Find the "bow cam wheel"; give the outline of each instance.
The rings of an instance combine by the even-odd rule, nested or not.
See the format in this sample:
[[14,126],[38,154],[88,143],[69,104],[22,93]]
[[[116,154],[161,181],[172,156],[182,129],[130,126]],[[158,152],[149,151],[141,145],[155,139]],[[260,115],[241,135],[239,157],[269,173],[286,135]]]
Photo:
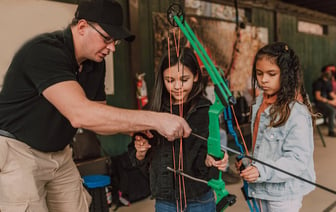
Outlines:
[[182,8],[181,5],[174,3],[168,8],[167,13],[167,17],[168,21],[172,26],[176,27],[178,26],[174,19],[174,16],[176,16],[181,19],[181,22],[184,23],[184,13]]

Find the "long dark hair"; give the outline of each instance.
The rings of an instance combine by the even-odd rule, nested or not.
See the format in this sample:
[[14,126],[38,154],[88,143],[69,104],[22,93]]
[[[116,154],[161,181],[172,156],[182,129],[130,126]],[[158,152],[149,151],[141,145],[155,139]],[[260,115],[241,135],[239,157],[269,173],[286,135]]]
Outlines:
[[[272,127],[277,127],[282,125],[288,120],[290,113],[290,102],[296,101],[302,97],[303,102],[307,107],[309,111],[312,115],[313,121],[315,117],[308,96],[304,87],[302,69],[300,64],[299,57],[295,53],[292,48],[289,47],[289,45],[283,42],[276,42],[265,46],[258,51],[255,57],[252,74],[252,87],[255,88],[257,82],[256,69],[256,62],[261,59],[266,59],[280,67],[280,89],[277,93],[277,100],[272,106],[270,110],[270,114],[271,118],[270,125]],[[256,97],[255,91],[253,93],[254,100]]]
[[155,111],[163,111],[164,104],[169,104],[170,100],[170,95],[164,84],[163,73],[166,69],[179,63],[183,65],[179,67],[183,74],[184,66],[188,67],[194,76],[198,76],[197,81],[193,83],[192,89],[186,101],[191,107],[195,105],[196,97],[203,95],[205,87],[202,79],[202,73],[199,64],[192,48],[185,47],[180,50],[178,57],[176,52],[174,48],[172,51],[165,53],[161,60],[160,65],[158,69],[155,74],[155,82],[151,99],[149,105],[149,109]]

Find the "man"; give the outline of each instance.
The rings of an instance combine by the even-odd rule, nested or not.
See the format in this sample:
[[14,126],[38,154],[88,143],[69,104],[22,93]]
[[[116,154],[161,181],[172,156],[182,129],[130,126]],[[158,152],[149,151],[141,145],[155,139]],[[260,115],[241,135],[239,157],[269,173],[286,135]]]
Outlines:
[[313,85],[313,90],[316,106],[319,112],[323,113],[328,119],[328,136],[335,137],[336,137],[336,133],[334,129],[335,126],[334,121],[336,113],[336,95],[332,90],[332,86],[331,81],[332,73],[335,69],[335,65],[330,64],[325,66],[321,69],[322,72],[321,77],[316,80]]
[[166,113],[159,113],[147,111],[128,110],[105,105],[100,102],[105,100],[104,86],[105,66],[104,57],[115,50],[115,47],[120,40],[132,41],[135,36],[122,26],[123,15],[120,4],[111,0],[96,0],[91,2],[83,1],[79,4],[73,22],[63,31],[43,34],[36,37],[24,44],[14,57],[8,69],[0,96],[0,211],[23,211],[82,212],[88,211],[90,198],[82,185],[81,177],[72,159],[72,154],[69,145],[78,128],[84,128],[100,134],[128,133],[138,131],[156,130],[168,139],[173,140],[181,136],[186,137],[191,133],[191,129],[183,118]]

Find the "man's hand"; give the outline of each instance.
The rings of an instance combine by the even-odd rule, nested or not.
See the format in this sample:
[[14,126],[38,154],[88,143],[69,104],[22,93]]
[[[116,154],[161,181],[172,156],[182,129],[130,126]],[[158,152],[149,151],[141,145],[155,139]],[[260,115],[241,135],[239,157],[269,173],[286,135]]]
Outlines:
[[171,114],[167,113],[161,113],[156,122],[157,123],[156,130],[162,135],[169,141],[173,141],[178,138],[184,137],[188,137],[192,131],[188,124],[183,118],[176,115]]

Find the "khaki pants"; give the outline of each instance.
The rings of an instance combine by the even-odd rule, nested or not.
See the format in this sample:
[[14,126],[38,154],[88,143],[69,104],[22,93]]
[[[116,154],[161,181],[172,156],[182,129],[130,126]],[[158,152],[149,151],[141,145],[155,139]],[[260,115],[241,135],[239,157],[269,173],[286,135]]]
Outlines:
[[89,205],[91,200],[90,196],[83,186],[81,177],[72,159],[72,152],[70,147],[68,146],[62,151],[48,153],[40,152],[17,140],[0,136],[0,212],[85,212],[89,211]]

